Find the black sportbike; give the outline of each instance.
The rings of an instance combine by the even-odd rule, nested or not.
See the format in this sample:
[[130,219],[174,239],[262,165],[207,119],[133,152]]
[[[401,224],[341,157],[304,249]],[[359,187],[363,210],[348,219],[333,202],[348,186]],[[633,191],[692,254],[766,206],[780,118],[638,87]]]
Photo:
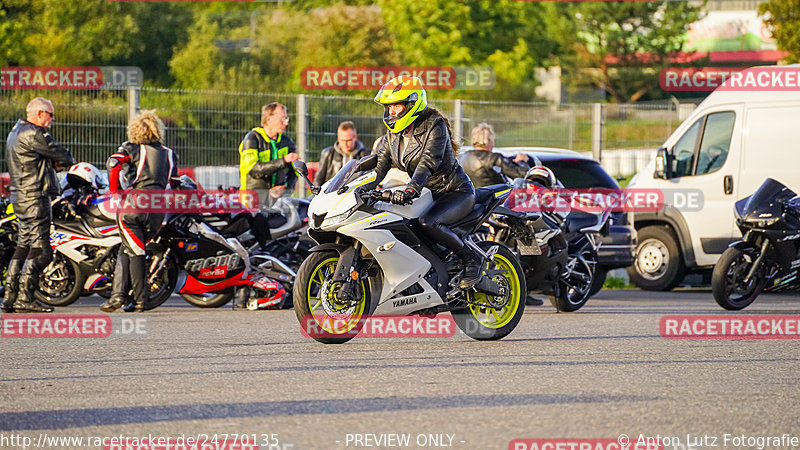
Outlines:
[[724,252],[715,266],[712,277],[712,289],[715,300],[722,307],[729,310],[740,310],[751,304],[762,291],[770,292],[797,288],[800,284],[800,199],[796,198],[796,193],[774,179],[768,178],[752,195],[736,202],[734,209],[736,223],[743,235],[742,240],[735,242]]

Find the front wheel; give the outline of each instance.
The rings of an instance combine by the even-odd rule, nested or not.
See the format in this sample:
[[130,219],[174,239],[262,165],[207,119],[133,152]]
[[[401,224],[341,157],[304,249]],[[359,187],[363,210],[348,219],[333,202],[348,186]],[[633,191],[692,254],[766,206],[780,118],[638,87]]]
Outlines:
[[654,225],[638,229],[638,240],[637,255],[633,265],[626,269],[632,284],[644,290],[661,291],[669,291],[678,285],[682,280],[686,271],[679,243],[671,229],[666,226]]
[[498,249],[488,264],[488,268],[484,265],[485,272],[490,279],[501,286],[504,292],[497,296],[468,290],[466,298],[468,305],[464,308],[453,310],[451,313],[458,327],[471,338],[478,340],[499,340],[508,335],[518,324],[523,314],[527,290],[522,268],[515,254],[505,246],[496,242],[482,241],[477,244],[485,251],[496,245]]
[[66,306],[75,302],[81,295],[85,278],[76,262],[64,256],[59,252],[55,252],[54,258],[48,266],[43,271],[39,278],[39,288],[35,293],[35,297],[41,302],[51,306]]
[[728,310],[741,310],[753,302],[766,285],[767,279],[757,270],[755,274],[747,283],[744,279],[751,269],[756,255],[746,253],[739,249],[731,247],[723,253],[714,268],[712,276],[712,291],[714,298],[719,305]]
[[340,256],[337,251],[313,252],[301,265],[294,284],[293,293],[296,316],[300,322],[303,333],[319,342],[330,344],[340,344],[348,341],[358,334],[371,310],[369,286],[365,278],[360,278],[355,290],[355,299],[340,299],[341,282],[332,282]]
[[[150,294],[144,305],[143,310],[145,311],[153,309],[163,304],[172,294],[177,284],[178,274],[178,269],[174,259],[170,258],[164,262],[164,266],[159,271],[154,273],[148,272],[148,277],[146,282],[149,282]],[[155,258],[148,254],[147,259],[147,267],[151,267],[154,263]],[[159,259],[165,256],[159,255]],[[154,264],[158,266],[158,260]]]

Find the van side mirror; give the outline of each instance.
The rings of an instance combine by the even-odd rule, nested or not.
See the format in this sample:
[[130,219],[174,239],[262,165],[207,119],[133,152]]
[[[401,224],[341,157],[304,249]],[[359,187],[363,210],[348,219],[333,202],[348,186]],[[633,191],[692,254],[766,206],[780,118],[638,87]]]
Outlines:
[[379,155],[375,154],[371,154],[362,158],[358,161],[358,165],[357,170],[360,171],[372,170],[376,168],[378,160]]
[[318,186],[314,186],[313,182],[308,177],[309,173],[308,168],[305,162],[301,160],[297,160],[292,163],[294,168],[296,172],[302,176],[306,181],[311,191],[315,195],[319,193],[320,189]]
[[673,156],[667,149],[662,147],[658,151],[656,157],[655,165],[654,178],[669,179],[672,177],[672,164]]

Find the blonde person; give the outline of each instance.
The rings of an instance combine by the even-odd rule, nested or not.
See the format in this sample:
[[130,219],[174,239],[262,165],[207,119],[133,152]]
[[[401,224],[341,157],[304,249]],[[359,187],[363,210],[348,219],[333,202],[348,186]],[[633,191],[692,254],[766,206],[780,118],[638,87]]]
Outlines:
[[[109,172],[109,186],[112,193],[119,192],[121,178],[125,186],[135,191],[144,190],[166,190],[172,180],[177,180],[177,156],[174,151],[164,145],[164,124],[154,111],[143,111],[130,122],[127,129],[128,138],[108,160],[107,165]],[[108,301],[100,308],[107,313],[116,310],[131,300],[135,303],[134,311],[141,312],[145,307],[145,303],[149,296],[149,287],[146,282],[145,249],[146,243],[158,233],[164,218],[164,211],[117,211],[117,222],[122,240],[114,274],[112,294]],[[133,298],[129,300],[128,293],[133,288]]]

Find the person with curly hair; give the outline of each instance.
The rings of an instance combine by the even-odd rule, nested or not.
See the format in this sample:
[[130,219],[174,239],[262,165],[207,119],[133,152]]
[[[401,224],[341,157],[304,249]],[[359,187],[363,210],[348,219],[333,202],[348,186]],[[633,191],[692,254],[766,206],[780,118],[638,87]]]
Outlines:
[[[143,111],[129,123],[127,130],[128,138],[108,160],[107,165],[109,172],[109,186],[112,193],[118,193],[121,187],[133,190],[166,190],[172,179],[177,180],[177,156],[175,152],[164,145],[164,124],[154,111]],[[149,287],[146,282],[145,244],[158,233],[165,216],[164,212],[143,210],[133,211],[122,210],[117,212],[117,222],[122,240],[113,279],[112,295],[100,309],[106,312],[112,312],[130,301],[129,292],[133,289],[134,310],[138,312],[142,311],[149,296]]]

